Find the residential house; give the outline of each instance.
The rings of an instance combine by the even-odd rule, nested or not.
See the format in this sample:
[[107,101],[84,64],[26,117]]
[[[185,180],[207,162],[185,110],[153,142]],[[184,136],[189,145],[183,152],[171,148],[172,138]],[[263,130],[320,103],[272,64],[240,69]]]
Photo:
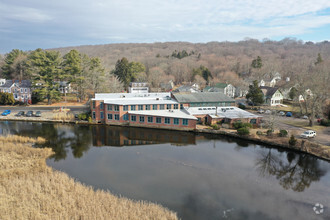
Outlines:
[[283,96],[279,89],[274,87],[260,86],[260,88],[264,95],[265,103],[271,106],[275,106],[280,104],[283,103]]
[[276,72],[277,73],[272,73],[266,74],[262,77],[264,78],[259,81],[259,86],[262,86],[275,87],[277,83],[281,80],[281,76],[280,73]]
[[171,80],[167,83],[160,83],[160,87],[162,92],[171,92],[173,90],[174,86],[174,84],[172,80]]
[[173,92],[182,92],[195,93],[199,92],[199,91],[196,86],[188,85],[185,85],[181,86],[174,90]]
[[12,93],[14,97],[15,100],[18,101],[27,103],[31,102],[31,96],[32,92],[31,85],[31,81],[29,80],[1,80],[0,87],[0,92]]
[[149,87],[147,82],[131,82],[129,85],[128,92],[131,93],[149,93]]
[[66,81],[60,81],[59,84],[59,89],[60,93],[64,94],[64,93],[68,94],[66,93],[70,93],[72,92],[71,83],[70,83]]
[[218,83],[213,86],[208,86],[203,89],[203,92],[221,92],[230,97],[233,98],[235,97],[235,93],[236,89],[233,85],[225,83]]

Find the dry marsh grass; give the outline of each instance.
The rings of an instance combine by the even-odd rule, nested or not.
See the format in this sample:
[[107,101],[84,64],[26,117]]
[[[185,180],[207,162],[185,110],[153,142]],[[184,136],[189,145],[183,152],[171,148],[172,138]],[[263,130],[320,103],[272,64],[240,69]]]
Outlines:
[[95,190],[76,181],[64,173],[53,170],[46,165],[45,159],[52,154],[52,149],[43,149],[33,148],[21,143],[15,142],[13,138],[7,140],[3,138],[0,141],[0,220],[9,219],[177,219],[176,214],[159,205],[147,202],[139,201],[134,201],[124,198],[119,198],[107,192],[99,190]]
[[56,120],[72,120],[74,119],[74,115],[72,113],[62,112],[57,112],[59,113],[55,113],[53,116],[53,119]]

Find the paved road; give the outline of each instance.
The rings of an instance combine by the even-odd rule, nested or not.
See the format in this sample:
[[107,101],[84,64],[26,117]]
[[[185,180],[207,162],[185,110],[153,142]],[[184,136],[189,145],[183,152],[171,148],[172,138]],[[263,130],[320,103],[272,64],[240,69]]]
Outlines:
[[[1,112],[7,109],[14,111],[27,111],[31,110],[32,111],[36,111],[41,110],[39,111],[46,110],[54,110],[62,108],[59,106],[0,106],[0,112]],[[76,112],[82,112],[90,110],[88,106],[65,106],[65,108],[69,108],[71,111]]]

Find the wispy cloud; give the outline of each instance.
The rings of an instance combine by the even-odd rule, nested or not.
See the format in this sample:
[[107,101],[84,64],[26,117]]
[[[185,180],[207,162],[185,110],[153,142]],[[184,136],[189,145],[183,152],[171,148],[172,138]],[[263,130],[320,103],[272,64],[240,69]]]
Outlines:
[[[169,0],[165,1],[145,0],[92,0],[61,0],[53,1],[27,0],[23,2],[18,0],[3,0],[0,4],[0,31],[2,36],[13,32],[18,33],[16,38],[20,37],[22,42],[25,36],[35,37],[42,36],[35,44],[46,39],[50,42],[62,42],[62,45],[51,45],[47,47],[65,46],[87,42],[88,44],[119,42],[190,41],[194,42],[219,41],[227,40],[232,41],[240,40],[245,37],[260,38],[288,37],[292,35],[302,35],[321,27],[330,26],[330,0],[320,0],[316,3],[311,0],[194,0]],[[0,41],[12,37],[8,35],[0,37]],[[32,42],[26,42],[25,48],[31,47]],[[24,47],[24,45],[17,45],[17,47]]]

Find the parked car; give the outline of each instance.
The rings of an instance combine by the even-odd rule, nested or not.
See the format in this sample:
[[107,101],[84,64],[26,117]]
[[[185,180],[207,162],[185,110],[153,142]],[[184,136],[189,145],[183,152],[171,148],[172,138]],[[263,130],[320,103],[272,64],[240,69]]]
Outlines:
[[287,112],[286,115],[286,117],[292,117],[292,112]]
[[263,109],[259,109],[257,112],[261,114],[265,112]]
[[282,111],[280,111],[279,114],[281,116],[285,116],[285,113]]
[[24,116],[25,112],[23,111],[19,111],[15,116],[19,117]]
[[302,119],[308,119],[308,116],[304,115],[303,117],[302,115]]
[[28,111],[26,115],[26,117],[32,117],[33,115],[33,111]]
[[316,132],[312,130],[308,130],[304,132],[300,135],[300,137],[305,138],[311,138],[316,137]]
[[38,111],[35,113],[35,117],[41,117],[41,113],[42,112]]
[[5,116],[6,116],[10,114],[11,112],[11,110],[6,110],[0,115]]
[[271,114],[271,110],[267,110],[266,109],[265,114]]

